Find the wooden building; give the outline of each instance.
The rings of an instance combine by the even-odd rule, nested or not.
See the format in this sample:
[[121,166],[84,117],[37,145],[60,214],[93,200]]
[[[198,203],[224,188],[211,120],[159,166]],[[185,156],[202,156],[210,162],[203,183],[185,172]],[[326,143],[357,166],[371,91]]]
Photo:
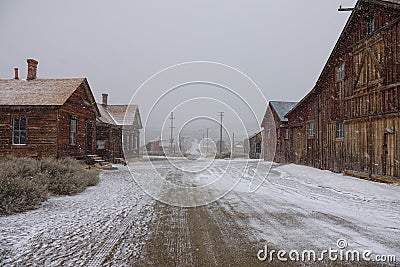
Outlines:
[[286,117],[289,118],[290,136],[292,147],[291,158],[292,162],[362,177],[377,179],[400,179],[399,167],[400,141],[400,27],[400,0],[359,0],[353,10],[351,15],[314,87]]
[[139,157],[140,153],[140,130],[142,126],[139,110],[137,105],[108,105],[108,94],[102,94],[102,103],[97,105],[101,115],[101,117],[97,118],[97,129],[96,154],[107,160],[114,162],[118,161],[118,159],[126,158]]
[[63,157],[70,156],[78,158],[83,157],[88,154],[93,154],[95,150],[96,117],[100,115],[88,82],[86,78],[60,79],[37,79],[37,60],[28,59],[28,72],[26,80],[20,80],[18,76],[18,69],[15,69],[15,79],[0,79],[0,157],[12,156],[23,157]]
[[278,162],[283,163],[290,162],[290,153],[289,130],[288,119],[284,117],[289,111],[297,105],[297,102],[274,101],[270,101],[267,108],[261,127],[264,128],[264,154],[263,156],[265,160]]
[[259,132],[254,134],[248,138],[249,146],[249,158],[252,159],[262,159],[263,157],[263,131],[261,131]]

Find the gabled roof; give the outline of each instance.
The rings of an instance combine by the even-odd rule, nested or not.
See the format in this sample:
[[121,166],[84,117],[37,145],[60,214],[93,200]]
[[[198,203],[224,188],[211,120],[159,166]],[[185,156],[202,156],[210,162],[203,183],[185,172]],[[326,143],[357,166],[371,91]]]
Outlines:
[[100,114],[95,104],[95,100],[87,80],[86,78],[54,78],[50,79],[38,79],[30,80],[0,79],[0,105],[7,106],[63,106],[76,90],[83,84],[91,105],[92,105],[97,116]]
[[281,122],[285,122],[289,120],[286,118],[285,117],[286,114],[296,106],[298,102],[294,102],[276,101],[270,101],[269,104],[274,110],[278,116]]
[[101,114],[100,121],[106,123],[120,126],[129,125],[133,125],[137,121],[140,129],[142,126],[138,106],[136,105],[109,105],[97,104]]
[[75,91],[85,80],[85,78],[70,78],[68,79],[37,79],[28,81],[24,80],[4,79],[0,79],[0,105],[8,105],[12,106],[27,105],[45,105],[43,106],[56,105],[61,107]]
[[257,132],[248,137],[248,141],[249,140],[255,137],[263,132],[264,131],[261,131]]
[[361,2],[365,2],[370,1],[370,3],[375,3],[383,5],[392,7],[400,10],[400,0],[358,0],[355,6],[340,35],[321,73],[317,81],[315,86],[301,99],[295,107],[286,114],[287,116],[291,113],[305,102],[309,98],[321,88],[318,84],[321,79],[328,70],[331,62],[334,60],[334,53],[338,48],[342,41],[348,37],[346,35],[350,28],[350,25],[353,19],[357,16]]

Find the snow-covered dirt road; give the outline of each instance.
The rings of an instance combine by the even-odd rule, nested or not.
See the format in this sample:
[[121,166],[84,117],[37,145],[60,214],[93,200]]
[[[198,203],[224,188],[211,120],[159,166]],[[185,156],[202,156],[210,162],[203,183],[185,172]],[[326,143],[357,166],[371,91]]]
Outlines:
[[[301,166],[290,165],[274,166],[267,178],[256,192],[250,193],[249,187],[257,162],[252,162],[246,167],[243,161],[217,160],[204,171],[197,173],[188,173],[176,169],[166,161],[153,161],[154,167],[167,179],[175,183],[195,186],[207,184],[223,172],[228,164],[235,170],[245,169],[245,174],[235,189],[219,200],[208,205],[194,208],[173,207],[154,200],[138,187],[125,166],[116,171],[103,172],[99,186],[89,188],[78,196],[64,197],[53,197],[38,210],[0,218],[0,265],[13,266],[40,265],[55,266],[266,266],[268,262],[257,260],[257,253],[264,248],[289,251],[315,250],[317,253],[329,248],[338,249],[336,244],[339,239],[346,240],[349,250],[371,250],[373,254],[394,255],[400,262],[400,186],[380,184]],[[152,179],[153,167],[150,163],[136,162],[129,165],[136,175]],[[176,159],[175,166],[192,169],[202,163],[189,163]],[[283,266],[275,257],[272,266]],[[329,265],[340,265],[340,262],[325,261]],[[160,190],[160,194],[174,194],[167,191]],[[295,262],[289,261],[291,265],[302,265]],[[238,170],[237,175],[243,174]]]

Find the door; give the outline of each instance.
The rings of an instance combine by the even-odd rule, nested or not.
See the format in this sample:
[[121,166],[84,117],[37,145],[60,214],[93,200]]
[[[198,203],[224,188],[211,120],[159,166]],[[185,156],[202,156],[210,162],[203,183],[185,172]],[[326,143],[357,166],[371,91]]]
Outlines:
[[92,121],[89,119],[87,119],[86,122],[86,145],[87,145],[86,149],[86,153],[89,154],[94,154],[94,149],[93,151],[94,143],[94,128],[93,121]]
[[391,131],[387,131],[384,133],[383,146],[383,175],[386,176],[390,176],[394,177],[395,175],[396,167],[395,163],[396,149],[396,143],[395,133]]

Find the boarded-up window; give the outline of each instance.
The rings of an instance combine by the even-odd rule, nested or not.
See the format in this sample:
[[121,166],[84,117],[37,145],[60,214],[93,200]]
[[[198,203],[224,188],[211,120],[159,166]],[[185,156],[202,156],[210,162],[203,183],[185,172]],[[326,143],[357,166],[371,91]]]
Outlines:
[[77,123],[77,118],[74,116],[71,117],[70,128],[70,144],[72,145],[76,145],[76,139]]
[[26,143],[26,118],[24,117],[17,117],[13,119],[13,144],[20,145],[25,145]]

